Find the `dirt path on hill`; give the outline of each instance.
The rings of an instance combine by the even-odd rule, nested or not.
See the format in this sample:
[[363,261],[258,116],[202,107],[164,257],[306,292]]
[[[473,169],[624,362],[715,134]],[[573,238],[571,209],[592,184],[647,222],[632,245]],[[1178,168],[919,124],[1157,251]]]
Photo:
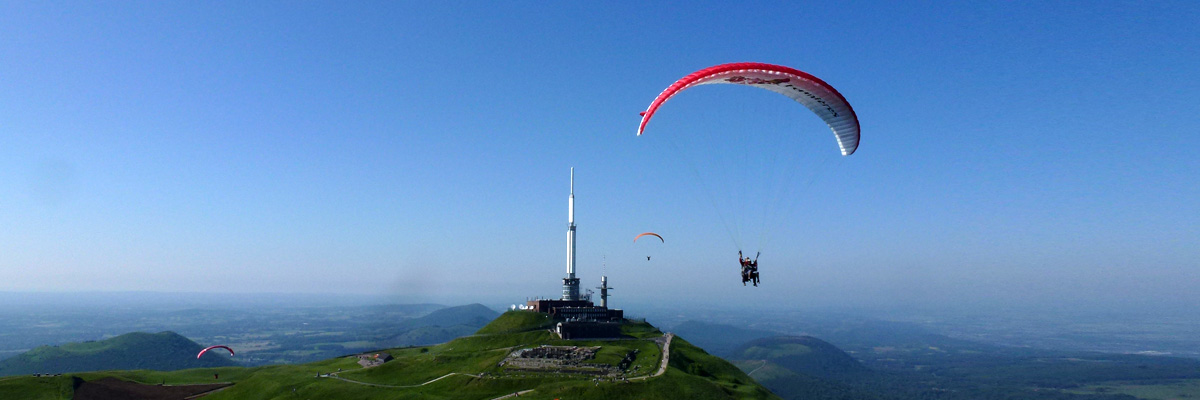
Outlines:
[[493,400],[498,400],[511,398],[520,396],[534,391],[534,389],[530,389],[528,390],[520,391],[518,392],[506,395],[492,399]]
[[665,338],[662,350],[663,355],[659,369],[654,374],[646,376],[627,379],[630,381],[643,380],[659,376],[666,372],[669,364],[670,348],[671,341],[674,337],[673,333],[666,333],[663,338]]
[[761,364],[757,367],[749,372],[746,373],[747,375],[752,377],[752,374],[762,368],[766,365],[768,361],[766,360],[761,360]]
[[358,381],[345,378],[339,376],[335,373],[320,375],[320,377],[326,378],[330,378],[352,383],[369,386],[388,388],[412,388],[426,385],[454,375],[461,375],[480,378],[480,375],[476,375],[453,372],[423,383],[412,385],[394,385],[380,384]]

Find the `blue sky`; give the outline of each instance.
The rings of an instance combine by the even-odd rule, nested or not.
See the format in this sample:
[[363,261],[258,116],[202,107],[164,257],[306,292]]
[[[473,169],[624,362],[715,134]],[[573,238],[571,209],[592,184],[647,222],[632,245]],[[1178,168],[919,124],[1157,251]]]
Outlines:
[[[577,167],[580,272],[585,283],[598,283],[602,264],[625,302],[671,299],[726,303],[781,301],[802,305],[928,306],[968,304],[1162,307],[1196,303],[1200,263],[1200,79],[1200,6],[1189,2],[1110,2],[1029,4],[861,3],[493,4],[481,2],[229,3],[127,2],[113,4],[4,2],[0,9],[0,171],[0,291],[142,291],[370,293],[433,301],[556,295],[563,274],[567,169]],[[831,168],[774,215],[773,241],[763,261],[765,286],[751,291],[738,285],[733,244],[689,172],[657,137],[635,137],[638,115],[667,84],[697,69],[735,60],[784,64],[812,73],[837,87],[858,111],[864,136],[858,153],[838,161],[832,135],[808,111],[778,95],[734,87],[697,87],[665,105],[646,133],[688,138],[683,143],[716,153],[741,151],[737,139],[766,148],[801,137],[835,155]],[[668,237],[651,264],[628,241],[648,229]],[[792,147],[782,147],[778,165],[788,167]]]

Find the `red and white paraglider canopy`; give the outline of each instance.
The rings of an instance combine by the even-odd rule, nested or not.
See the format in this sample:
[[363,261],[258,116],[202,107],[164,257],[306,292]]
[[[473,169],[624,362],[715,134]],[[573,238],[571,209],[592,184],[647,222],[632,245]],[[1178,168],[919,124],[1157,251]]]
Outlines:
[[226,346],[222,345],[214,345],[216,346],[211,346],[207,347],[200,351],[197,355],[197,359],[198,359],[209,350],[217,348],[221,348],[226,350],[229,351],[230,355],[232,356],[234,355],[234,351],[230,348]]
[[859,145],[859,124],[856,114],[850,105],[838,91],[822,80],[802,71],[783,66],[761,63],[729,63],[706,68],[688,75],[672,84],[652,101],[648,109],[644,112],[638,130],[639,136],[643,133],[647,124],[659,107],[676,94],[693,86],[709,84],[736,84],[756,87],[780,93],[802,104],[818,115],[833,131],[843,156],[853,154]]

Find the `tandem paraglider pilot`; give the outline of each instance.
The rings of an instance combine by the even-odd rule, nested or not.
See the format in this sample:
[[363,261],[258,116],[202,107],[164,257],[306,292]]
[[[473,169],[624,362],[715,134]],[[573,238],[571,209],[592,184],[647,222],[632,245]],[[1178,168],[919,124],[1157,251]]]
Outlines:
[[759,279],[759,274],[757,268],[757,258],[762,253],[757,253],[753,260],[747,256],[743,256],[743,252],[739,250],[738,256],[742,269],[741,273],[743,285],[752,281],[754,286],[758,287]]

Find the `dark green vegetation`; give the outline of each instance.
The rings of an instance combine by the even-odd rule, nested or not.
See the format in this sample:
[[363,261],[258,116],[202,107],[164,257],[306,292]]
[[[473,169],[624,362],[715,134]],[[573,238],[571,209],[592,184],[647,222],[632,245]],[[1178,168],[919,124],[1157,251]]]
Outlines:
[[753,340],[741,346],[730,354],[730,358],[738,359],[737,365],[758,381],[785,399],[856,399],[901,398],[906,397],[880,397],[869,386],[876,383],[896,384],[888,378],[867,368],[843,351],[828,343],[809,336],[781,336]]
[[[1179,358],[1089,353],[1065,353],[1040,350],[994,347],[930,335],[913,335],[906,344],[902,338],[892,337],[888,345],[865,349],[856,354],[866,365],[828,343],[809,337],[780,337],[760,339],[747,343],[731,356],[748,374],[785,399],[1133,399],[1127,393],[1136,393],[1130,383],[1159,384],[1179,379],[1200,378],[1200,361]],[[1122,381],[1117,387],[1086,386],[1115,381]]]
[[0,378],[0,399],[48,400],[70,399],[73,394],[75,381],[79,378],[62,375],[64,376],[35,378],[27,376]]
[[[20,398],[66,399],[70,397],[68,379],[75,377],[90,381],[111,377],[148,384],[196,384],[233,381],[233,386],[204,397],[208,399],[280,399],[303,398],[344,399],[490,399],[521,391],[521,398],[544,399],[560,398],[585,399],[635,398],[642,399],[778,399],[736,367],[676,337],[670,343],[670,363],[664,374],[655,376],[663,356],[660,346],[666,343],[666,336],[648,323],[629,323],[622,328],[625,339],[608,341],[565,341],[556,339],[546,329],[551,321],[538,313],[509,311],[473,335],[432,346],[387,349],[396,359],[377,367],[363,369],[354,357],[341,357],[299,365],[207,368],[166,372],[139,370],[83,373],[60,377],[38,378],[27,376],[0,379],[0,397],[7,393],[21,393]],[[542,345],[571,346],[602,346],[592,363],[616,363],[636,348],[639,354],[622,376],[603,377],[598,381],[589,375],[509,370],[497,364],[514,350]]]
[[1134,396],[1140,399],[1162,400],[1181,399],[1200,399],[1200,379],[1185,380],[1154,383],[1150,382],[1112,382],[1100,385],[1093,385],[1070,390],[1070,392],[1088,394],[1097,393],[1124,394]]
[[196,359],[196,354],[205,347],[173,332],[162,332],[154,334],[137,332],[123,335],[100,341],[66,344],[59,346],[41,346],[20,355],[0,361],[0,376],[42,373],[58,373],[115,369],[150,369],[167,371],[180,369],[229,366],[237,365],[226,356],[214,352],[200,359]]
[[754,340],[742,346],[733,352],[731,358],[742,360],[764,360],[799,374],[828,379],[838,379],[869,376],[874,373],[841,350],[828,343],[809,336],[781,336]]
[[707,323],[695,321],[686,321],[674,327],[671,331],[678,335],[689,338],[689,340],[712,354],[724,357],[728,356],[742,344],[756,339],[777,336],[778,333],[763,330],[751,329],[728,325]]

